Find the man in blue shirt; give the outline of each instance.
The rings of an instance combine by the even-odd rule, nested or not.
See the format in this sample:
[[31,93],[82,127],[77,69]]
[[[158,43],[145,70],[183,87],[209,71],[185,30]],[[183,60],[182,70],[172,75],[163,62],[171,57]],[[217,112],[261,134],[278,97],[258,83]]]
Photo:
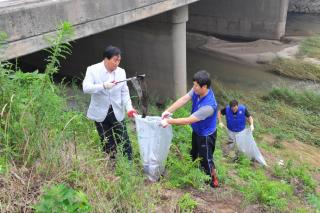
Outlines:
[[[196,72],[193,78],[193,88],[185,95],[172,104],[167,110],[162,113],[162,126],[165,127],[170,124],[173,125],[185,125],[190,124],[193,130],[192,135],[192,144],[191,155],[194,161],[198,157],[202,158],[200,162],[202,167],[207,174],[211,176],[212,180],[210,184],[213,187],[218,187],[218,180],[215,165],[213,159],[213,155],[215,148],[215,144],[217,133],[216,129],[217,117],[217,110],[218,108],[213,91],[210,87],[211,85],[210,75],[206,71],[203,70]],[[192,102],[192,109],[190,117],[170,119],[169,116],[175,111],[191,100]]]
[[253,119],[249,112],[248,111],[247,107],[243,105],[239,105],[237,100],[232,100],[229,104],[228,106],[218,112],[218,114],[219,126],[224,127],[225,127],[222,121],[222,115],[225,115],[226,119],[227,126],[228,132],[228,139],[229,145],[228,143],[229,149],[230,149],[234,147],[235,137],[236,134],[244,130],[246,126],[246,121],[248,121],[249,122],[251,131],[255,130],[254,129],[253,123]]

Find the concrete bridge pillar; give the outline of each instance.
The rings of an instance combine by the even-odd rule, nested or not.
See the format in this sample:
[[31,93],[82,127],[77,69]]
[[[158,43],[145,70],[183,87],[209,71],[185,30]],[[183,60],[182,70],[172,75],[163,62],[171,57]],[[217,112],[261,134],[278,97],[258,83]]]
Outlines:
[[186,22],[188,19],[188,8],[186,5],[185,7],[179,8],[171,12],[172,22],[172,52],[173,57],[172,64],[173,79],[174,95],[178,97],[184,95],[187,90],[186,84],[187,86],[187,82],[186,53]]
[[[147,75],[148,91],[150,95],[155,95],[159,99],[174,98],[179,97],[185,94],[187,90],[186,85],[187,85],[186,50],[186,23],[188,20],[188,6],[184,6],[168,12],[152,17],[148,19],[125,26],[119,29],[117,38],[123,38],[119,44],[124,51],[124,57],[123,65],[127,70],[128,75],[133,75],[136,73],[146,73]],[[119,42],[119,39],[114,40]]]

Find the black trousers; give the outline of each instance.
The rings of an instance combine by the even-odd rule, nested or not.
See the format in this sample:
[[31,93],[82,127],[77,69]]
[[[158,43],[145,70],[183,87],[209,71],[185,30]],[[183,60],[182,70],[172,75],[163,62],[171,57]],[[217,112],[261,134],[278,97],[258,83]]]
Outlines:
[[124,121],[119,122],[116,118],[113,111],[113,109],[110,105],[106,118],[101,122],[95,122],[95,123],[100,139],[103,144],[103,148],[105,152],[111,154],[111,157],[114,157],[117,150],[117,145],[122,145],[123,147],[123,154],[127,155],[128,159],[131,160],[132,158],[132,150],[131,143],[129,139],[127,129]]
[[208,136],[200,136],[193,132],[192,135],[192,144],[191,155],[193,160],[194,160],[199,157],[202,158],[200,162],[201,166],[207,174],[211,176],[213,168],[214,169],[215,169],[215,165],[213,159],[213,155],[215,148],[215,144],[217,135],[217,131],[214,132],[214,133]]

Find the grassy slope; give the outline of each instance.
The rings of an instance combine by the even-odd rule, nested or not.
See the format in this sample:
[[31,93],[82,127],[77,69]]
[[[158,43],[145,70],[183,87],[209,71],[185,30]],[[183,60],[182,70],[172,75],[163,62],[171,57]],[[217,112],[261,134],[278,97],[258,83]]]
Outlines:
[[[319,96],[310,92],[297,92],[286,89],[275,89],[266,94],[243,94],[233,91],[227,91],[218,85],[214,86],[219,102],[223,105],[232,98],[236,98],[248,106],[255,119],[255,136],[269,164],[269,168],[261,168],[242,156],[238,162],[233,162],[231,157],[224,156],[222,151],[226,137],[225,131],[219,129],[215,158],[217,163],[222,187],[216,190],[209,189],[204,183],[205,177],[191,160],[189,156],[191,128],[187,126],[174,127],[175,136],[168,159],[167,173],[158,184],[146,184],[142,171],[137,142],[134,130],[130,128],[130,135],[134,146],[135,160],[131,165],[121,154],[116,162],[109,160],[101,152],[98,137],[92,122],[86,119],[82,113],[71,109],[66,111],[66,97],[64,92],[46,80],[48,87],[43,88],[39,82],[46,78],[38,74],[25,74],[17,72],[11,80],[2,77],[1,109],[5,108],[2,114],[1,138],[2,153],[0,182],[5,186],[1,188],[1,210],[13,211],[23,208],[30,211],[32,203],[37,203],[46,186],[62,183],[86,194],[94,212],[119,211],[137,211],[187,209],[196,209],[205,211],[209,208],[236,210],[254,209],[254,211],[286,211],[290,208],[304,212],[312,211],[311,204],[319,206],[319,177],[315,176],[319,172],[314,154],[319,150]],[[187,116],[189,111],[187,107],[178,111],[175,116]],[[151,114],[161,114],[153,105]],[[276,166],[281,158],[285,163],[283,167]],[[81,92],[74,100],[83,102]],[[306,161],[300,159],[306,157],[300,153],[310,153]],[[192,205],[195,199],[199,205]],[[190,196],[184,194],[190,192]]]
[[[262,151],[265,156],[270,167],[265,169],[265,175],[270,181],[275,179],[275,183],[270,182],[260,186],[259,183],[266,181],[262,179],[255,184],[251,182],[248,187],[244,191],[246,199],[251,200],[260,196],[260,202],[268,205],[270,210],[276,206],[281,209],[300,202],[303,207],[305,203],[300,200],[306,200],[310,193],[319,193],[319,177],[316,176],[320,164],[315,164],[315,158],[318,158],[320,126],[319,103],[319,95],[310,91],[300,92],[283,88],[274,89],[266,94],[240,94],[231,91],[227,92],[218,85],[216,88],[221,103],[232,98],[236,98],[247,105],[254,116],[256,129],[254,134],[256,139],[259,144]],[[263,187],[279,183],[287,183],[290,188],[291,186],[293,191],[287,190],[288,204],[284,205],[277,199],[264,200],[264,192],[259,192],[258,188],[264,188],[265,193],[269,190]],[[284,160],[285,164],[282,168],[276,165],[280,159]],[[282,188],[285,193],[287,185],[280,185],[271,188]],[[269,189],[270,195],[270,199],[278,193]],[[259,170],[256,170],[255,178],[259,178]],[[279,170],[286,174],[278,174]],[[251,172],[244,170],[246,175]],[[238,175],[242,176],[241,169]],[[277,200],[281,203],[272,203]],[[245,179],[250,178],[245,175]],[[303,144],[311,144],[312,146]],[[299,205],[295,208],[299,209]],[[291,202],[289,201],[291,196]]]

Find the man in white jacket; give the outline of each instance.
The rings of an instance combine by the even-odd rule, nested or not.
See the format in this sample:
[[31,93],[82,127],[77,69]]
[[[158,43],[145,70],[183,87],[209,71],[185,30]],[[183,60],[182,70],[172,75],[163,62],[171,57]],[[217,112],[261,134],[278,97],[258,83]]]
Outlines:
[[88,67],[87,69],[85,78],[83,82],[83,92],[91,94],[91,99],[87,114],[88,118],[94,121],[101,140],[104,146],[104,151],[111,154],[111,157],[114,157],[117,144],[123,144],[123,151],[130,160],[132,156],[132,150],[126,127],[124,120],[125,116],[125,109],[129,117],[134,117],[138,113],[132,106],[128,87],[126,82],[116,83],[126,79],[126,75],[125,70],[119,67],[121,59],[121,51],[119,48],[112,46],[108,46],[103,54],[103,61]]

